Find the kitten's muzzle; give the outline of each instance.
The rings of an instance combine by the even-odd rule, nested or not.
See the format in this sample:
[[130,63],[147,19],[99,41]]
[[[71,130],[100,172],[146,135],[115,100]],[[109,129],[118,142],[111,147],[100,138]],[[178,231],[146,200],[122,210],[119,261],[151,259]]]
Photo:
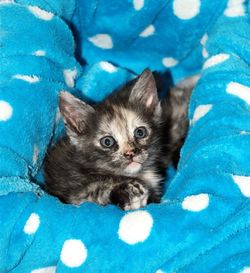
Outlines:
[[128,159],[132,160],[134,156],[138,155],[140,153],[140,149],[136,148],[132,149],[131,149],[127,151],[123,154],[125,158],[126,157]]

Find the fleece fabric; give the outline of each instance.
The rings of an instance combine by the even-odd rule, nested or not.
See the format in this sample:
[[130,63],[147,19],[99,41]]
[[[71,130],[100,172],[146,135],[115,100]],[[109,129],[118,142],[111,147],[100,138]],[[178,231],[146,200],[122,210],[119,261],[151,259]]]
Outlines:
[[[242,0],[109,0],[90,1],[84,0],[0,0],[0,272],[27,273],[81,272],[158,273],[187,273],[191,272],[214,273],[250,273],[250,68],[250,31],[249,2]],[[171,73],[175,83],[188,76],[198,73],[202,75],[193,93],[189,109],[190,130],[182,150],[179,166],[171,181],[167,181],[166,191],[161,204],[152,204],[136,211],[125,212],[112,205],[102,207],[92,203],[85,203],[78,207],[61,203],[57,198],[49,196],[42,191],[42,164],[48,147],[62,135],[63,127],[58,108],[58,95],[61,90],[66,90],[92,102],[99,102],[118,87],[142,72],[146,67],[161,73]]]

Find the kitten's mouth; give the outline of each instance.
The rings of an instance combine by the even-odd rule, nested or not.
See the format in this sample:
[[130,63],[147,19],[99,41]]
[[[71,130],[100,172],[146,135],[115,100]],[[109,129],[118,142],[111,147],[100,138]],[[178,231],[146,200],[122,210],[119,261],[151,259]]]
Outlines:
[[128,174],[132,175],[137,173],[141,170],[142,166],[142,164],[138,162],[131,160],[127,166],[124,171]]

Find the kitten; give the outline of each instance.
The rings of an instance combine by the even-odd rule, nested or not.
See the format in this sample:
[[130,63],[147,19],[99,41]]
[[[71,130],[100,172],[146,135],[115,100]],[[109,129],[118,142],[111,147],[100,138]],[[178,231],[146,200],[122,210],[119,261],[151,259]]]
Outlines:
[[[108,97],[104,102],[92,106],[78,99],[69,93],[61,91],[59,106],[66,128],[67,135],[48,152],[45,162],[45,169],[46,189],[49,193],[58,197],[65,203],[79,204],[89,201],[104,205],[112,203],[125,210],[137,209],[151,202],[159,203],[163,193],[163,183],[165,179],[165,168],[171,162],[173,153],[177,148],[173,149],[172,145],[180,144],[176,139],[182,139],[186,133],[187,127],[179,131],[183,134],[177,137],[175,125],[171,120],[175,115],[171,103],[175,100],[169,95],[165,102],[159,102],[156,85],[152,73],[146,69],[135,81],[126,85],[119,91]],[[181,115],[186,119],[186,112]]]

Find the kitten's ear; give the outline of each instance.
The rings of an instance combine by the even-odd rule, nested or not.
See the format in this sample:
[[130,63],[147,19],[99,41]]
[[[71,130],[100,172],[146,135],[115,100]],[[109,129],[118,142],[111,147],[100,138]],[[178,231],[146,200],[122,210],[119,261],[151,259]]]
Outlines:
[[89,114],[94,112],[95,111],[93,107],[75,97],[71,94],[67,92],[63,91],[60,94],[59,102],[59,106],[62,117],[66,126],[67,130],[70,135],[78,135],[82,133],[86,127],[86,126],[88,122],[88,116]]
[[132,102],[137,101],[143,104],[148,110],[153,111],[154,111],[159,101],[157,93],[157,89],[154,77],[152,73],[149,69],[145,69],[142,73],[137,79],[134,86],[133,87],[131,93],[128,100]]

